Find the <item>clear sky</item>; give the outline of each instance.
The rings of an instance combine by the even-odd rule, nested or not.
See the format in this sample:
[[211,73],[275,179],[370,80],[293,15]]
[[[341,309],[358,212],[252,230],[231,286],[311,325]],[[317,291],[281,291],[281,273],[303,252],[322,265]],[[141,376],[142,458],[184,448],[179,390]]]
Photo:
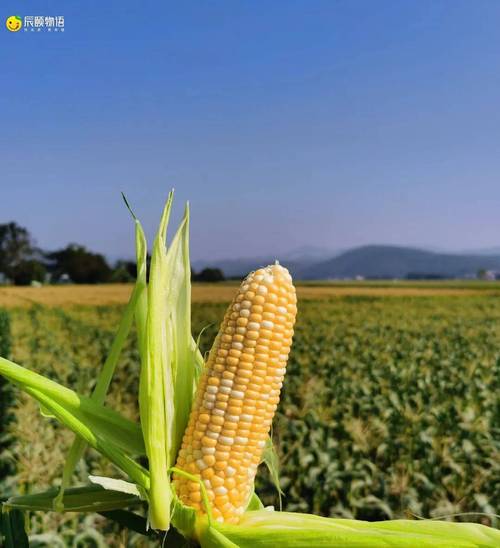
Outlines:
[[[28,227],[43,248],[56,248],[75,240],[112,257],[131,256],[133,228],[119,194],[124,189],[148,231],[152,235],[169,188],[177,188],[177,220],[186,198],[192,206],[192,253],[194,258],[279,254],[307,244],[335,249],[369,243],[424,245],[452,250],[500,246],[500,2],[491,0],[305,1],[234,1],[162,2],[114,1],[60,2],[4,0],[0,10],[0,222],[14,220]],[[64,15],[65,33],[10,32],[4,27],[7,15]]]

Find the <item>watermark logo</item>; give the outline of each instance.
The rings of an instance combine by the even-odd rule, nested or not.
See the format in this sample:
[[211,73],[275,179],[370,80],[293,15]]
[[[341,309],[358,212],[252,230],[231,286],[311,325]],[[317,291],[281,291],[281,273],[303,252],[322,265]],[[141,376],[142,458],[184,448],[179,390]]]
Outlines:
[[64,32],[65,28],[65,21],[64,16],[58,15],[51,16],[39,15],[27,15],[23,17],[17,16],[9,16],[6,20],[6,26],[9,31],[13,32],[17,32],[22,29],[26,32]]
[[23,23],[22,19],[20,16],[15,15],[7,17],[6,22],[6,28],[11,32],[17,32],[22,29]]

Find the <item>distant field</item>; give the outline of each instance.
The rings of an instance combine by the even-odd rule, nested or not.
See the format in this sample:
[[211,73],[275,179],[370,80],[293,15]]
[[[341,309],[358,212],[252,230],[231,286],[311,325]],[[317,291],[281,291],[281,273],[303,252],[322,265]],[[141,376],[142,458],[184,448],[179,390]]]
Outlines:
[[[500,282],[468,281],[376,281],[368,281],[302,282],[298,284],[298,299],[311,300],[342,296],[405,296],[412,297],[447,296],[500,295]],[[128,300],[132,286],[128,284],[108,284],[104,285],[82,285],[46,286],[41,288],[0,286],[0,307],[23,307],[38,304],[61,307],[76,305],[104,305],[123,304]],[[229,302],[233,296],[237,282],[227,282],[216,284],[193,284],[193,301],[198,303]]]

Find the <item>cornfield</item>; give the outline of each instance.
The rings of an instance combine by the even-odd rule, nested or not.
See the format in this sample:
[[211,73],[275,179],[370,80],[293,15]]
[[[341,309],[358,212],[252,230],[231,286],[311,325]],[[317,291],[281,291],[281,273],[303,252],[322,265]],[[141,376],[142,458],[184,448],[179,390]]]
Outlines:
[[[283,509],[370,520],[418,516],[432,517],[472,512],[493,514],[500,505],[500,495],[497,488],[500,480],[500,412],[496,395],[500,387],[500,299],[490,297],[347,297],[304,302],[300,307],[293,350],[273,433],[279,451]],[[118,306],[57,308],[41,307],[10,310],[13,344],[12,353],[16,361],[82,392],[89,393],[112,340],[122,308]],[[58,483],[70,439],[69,431],[41,417],[37,403],[23,395],[14,408],[16,422],[10,425],[9,463],[17,462],[17,475],[3,478],[2,493],[14,478],[17,492],[29,493]],[[128,537],[98,518],[82,520],[70,515],[32,513],[30,518],[32,535],[52,533],[48,545],[56,536],[69,543],[76,536],[96,527],[108,545],[137,545],[137,537]],[[132,419],[139,413],[133,395],[137,392],[139,369],[137,346],[132,335],[124,351],[114,380],[121,390],[111,390],[108,402]],[[226,307],[221,303],[202,303],[193,305],[193,330],[195,334],[206,328],[201,337],[201,348],[204,354],[210,347]],[[82,484],[89,473],[104,475],[113,473],[109,464],[92,450],[77,471]],[[271,482],[264,469],[257,482],[257,491],[266,504],[280,505]],[[476,521],[492,524],[491,517],[471,516]]]

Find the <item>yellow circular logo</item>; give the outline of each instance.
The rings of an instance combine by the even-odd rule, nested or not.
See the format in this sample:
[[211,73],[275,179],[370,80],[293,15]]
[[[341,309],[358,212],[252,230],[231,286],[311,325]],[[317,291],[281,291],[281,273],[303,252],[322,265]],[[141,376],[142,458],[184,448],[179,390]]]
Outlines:
[[22,27],[22,18],[19,16],[9,16],[6,20],[6,26],[8,30],[12,32],[16,32],[20,30]]

